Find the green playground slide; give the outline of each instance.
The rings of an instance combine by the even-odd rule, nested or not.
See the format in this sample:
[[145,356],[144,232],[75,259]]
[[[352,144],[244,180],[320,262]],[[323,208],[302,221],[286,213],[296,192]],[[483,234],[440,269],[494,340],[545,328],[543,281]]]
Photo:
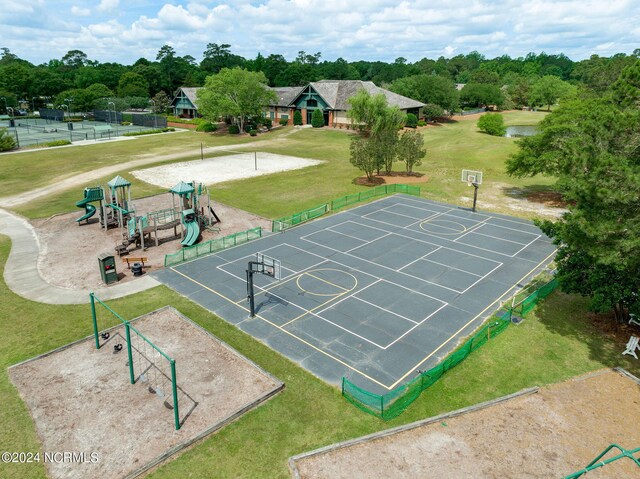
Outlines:
[[200,229],[197,221],[193,221],[185,224],[186,231],[184,239],[181,241],[181,245],[186,246],[192,246],[197,240],[200,234]]
[[96,208],[93,204],[88,203],[84,205],[80,205],[76,204],[78,206],[84,206],[85,208],[85,214],[74,221],[79,222],[80,222],[84,220],[87,220],[93,216],[96,212]]
[[85,208],[85,214],[74,221],[79,222],[87,220],[93,216],[96,212],[96,207],[90,204],[91,202],[100,201],[104,198],[103,192],[102,188],[98,187],[91,188],[85,188],[84,193],[84,198],[76,203],[76,207]]

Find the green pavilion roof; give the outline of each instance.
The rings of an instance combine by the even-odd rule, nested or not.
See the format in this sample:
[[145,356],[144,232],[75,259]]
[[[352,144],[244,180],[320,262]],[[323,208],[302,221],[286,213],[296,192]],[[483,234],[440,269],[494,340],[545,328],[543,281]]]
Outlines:
[[170,192],[175,194],[182,195],[194,192],[194,188],[191,184],[187,183],[181,181],[181,182],[176,185],[170,189]]
[[118,175],[108,182],[108,186],[112,189],[120,187],[131,186],[131,184],[129,181]]

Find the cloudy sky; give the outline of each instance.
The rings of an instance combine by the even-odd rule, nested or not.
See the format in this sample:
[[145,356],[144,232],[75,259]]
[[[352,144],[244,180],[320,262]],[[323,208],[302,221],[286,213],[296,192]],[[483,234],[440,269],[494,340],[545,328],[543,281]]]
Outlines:
[[608,56],[620,52],[628,54],[640,46],[640,0],[634,0],[258,0],[175,0],[171,2],[142,0],[0,0],[0,47],[7,47],[15,54],[36,64],[60,57],[72,49],[82,50],[91,59],[131,64],[141,57],[153,59],[163,44],[170,44],[180,56],[190,55],[200,62],[207,43],[230,44],[232,52],[253,59],[257,53],[279,53],[291,61],[301,49],[309,53],[322,52],[322,59],[332,60],[341,57],[352,62],[360,59],[390,61],[401,56],[412,62],[424,58],[450,57],[476,50],[490,58],[505,54],[516,57],[532,52],[563,53],[576,61],[593,55]]

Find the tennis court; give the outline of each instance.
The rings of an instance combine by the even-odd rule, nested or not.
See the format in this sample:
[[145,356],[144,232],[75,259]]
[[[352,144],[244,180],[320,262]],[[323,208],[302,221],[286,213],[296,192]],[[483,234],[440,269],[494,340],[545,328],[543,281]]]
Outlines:
[[[382,394],[414,378],[418,371],[432,367],[454,350],[458,342],[474,330],[499,307],[500,300],[505,299],[552,260],[555,250],[549,239],[531,222],[503,215],[472,211],[455,206],[405,195],[393,195],[356,208],[310,222],[298,227],[160,271],[156,277],[172,288],[265,343],[320,378],[338,386],[343,376],[371,393]],[[281,260],[281,277],[279,281],[260,274],[254,276],[256,316],[250,319],[248,311],[246,272],[249,261],[255,261],[256,252]]]
[[22,118],[18,117],[13,120],[14,127],[10,126],[9,120],[0,120],[0,128],[7,128],[9,133],[22,147],[26,146],[37,145],[59,140],[68,140],[72,142],[91,140],[111,139],[129,132],[138,132],[154,128],[134,125],[111,124],[90,120],[85,120],[76,122],[58,121],[41,118]]

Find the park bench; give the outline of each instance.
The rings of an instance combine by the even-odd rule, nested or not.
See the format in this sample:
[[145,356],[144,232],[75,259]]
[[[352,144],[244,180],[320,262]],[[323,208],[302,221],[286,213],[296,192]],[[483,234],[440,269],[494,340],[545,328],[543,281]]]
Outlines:
[[640,320],[638,320],[635,314],[631,313],[630,315],[629,313],[630,320],[629,318],[628,324],[632,325],[640,326]]
[[144,263],[148,261],[149,260],[145,257],[125,257],[127,258],[122,258],[123,263],[127,263],[128,269],[131,269],[131,264],[136,263],[141,263],[143,268],[144,268]]
[[622,353],[623,355],[627,354],[631,355],[635,358],[638,359],[638,357],[635,351],[636,349],[640,349],[638,345],[639,341],[639,338],[635,336],[631,336],[626,346],[626,350]]

